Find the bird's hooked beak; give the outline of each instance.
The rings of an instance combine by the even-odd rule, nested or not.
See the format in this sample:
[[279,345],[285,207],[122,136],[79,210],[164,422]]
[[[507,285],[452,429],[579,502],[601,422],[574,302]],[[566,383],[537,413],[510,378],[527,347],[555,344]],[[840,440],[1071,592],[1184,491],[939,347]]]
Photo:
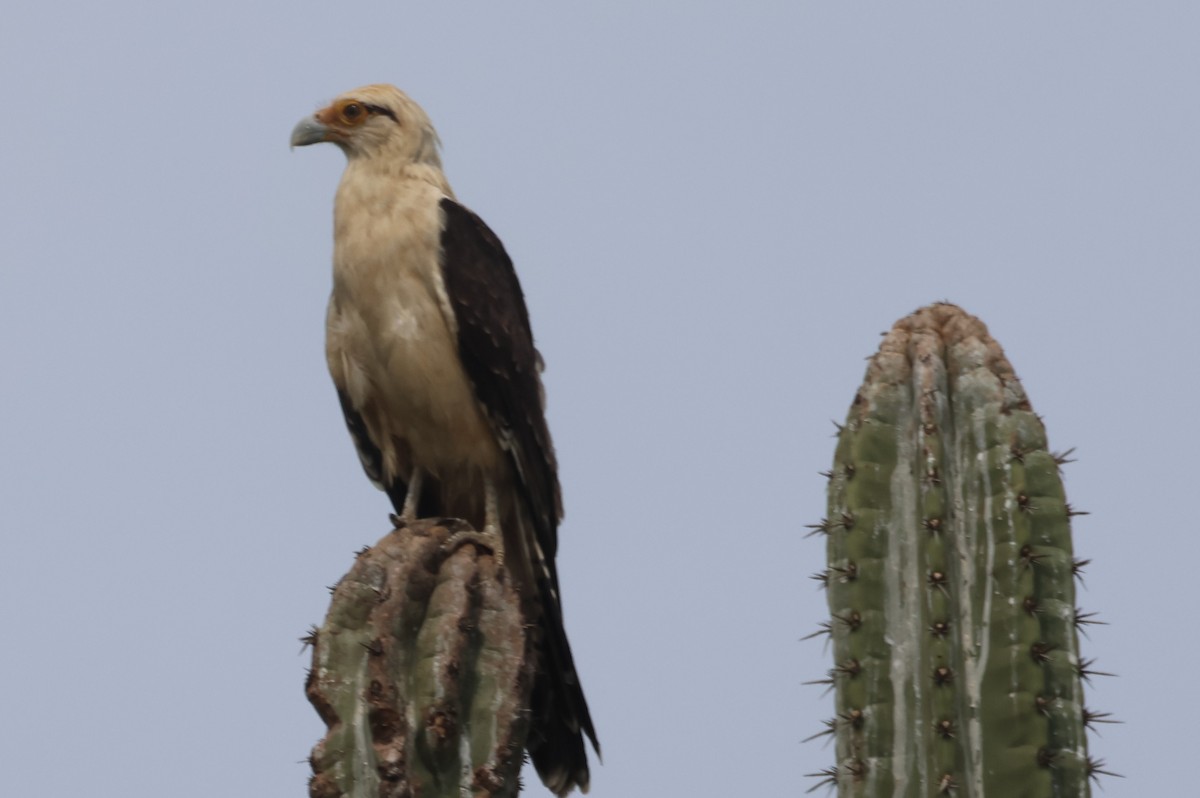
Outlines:
[[291,135],[290,144],[292,148],[324,142],[332,140],[332,131],[329,127],[318,120],[315,115],[303,118],[294,128]]

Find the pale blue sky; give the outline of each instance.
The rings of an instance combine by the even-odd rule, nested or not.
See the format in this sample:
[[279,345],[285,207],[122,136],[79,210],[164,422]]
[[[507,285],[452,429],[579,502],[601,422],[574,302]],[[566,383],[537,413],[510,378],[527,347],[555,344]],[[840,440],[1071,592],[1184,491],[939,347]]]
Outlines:
[[1057,449],[1079,447],[1066,476],[1080,555],[1094,558],[1080,603],[1112,624],[1094,628],[1084,653],[1121,676],[1089,689],[1089,704],[1125,719],[1092,745],[1126,779],[1105,782],[1106,797],[1163,794],[1190,782],[1197,690],[1174,687],[1200,655],[1192,634],[1200,534],[1188,508],[1195,484],[1200,143],[1200,5],[1007,2],[1002,9],[945,3],[606,3],[602,6],[450,3],[115,3],[29,3],[6,11],[0,44],[6,122],[0,152],[0,332],[6,344],[5,390],[0,395],[0,580],[4,793],[16,796],[301,796],[321,723],[303,697],[299,642],[358,548],[387,532],[387,500],[363,478],[323,365],[322,340],[331,243],[330,210],[343,156],[333,147],[288,152],[291,126],[337,93],[366,82],[395,82],[425,106],[440,130],[451,184],[506,242],[523,280],[541,350],[567,505],[559,559],[568,628],[606,756],[593,775],[594,796],[800,795],[833,752],[805,739],[832,713],[830,698],[800,682],[822,676],[831,655],[801,638],[826,615],[809,575],[823,566],[823,548],[802,527],[822,516],[833,425],[843,416],[881,331],[921,304],[949,298],[985,320],[1012,360]]

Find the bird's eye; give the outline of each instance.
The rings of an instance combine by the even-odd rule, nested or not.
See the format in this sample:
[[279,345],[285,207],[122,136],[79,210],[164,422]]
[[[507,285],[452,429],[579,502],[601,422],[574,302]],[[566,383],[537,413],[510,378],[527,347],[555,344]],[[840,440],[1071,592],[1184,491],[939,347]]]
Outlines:
[[362,105],[355,103],[348,103],[342,110],[342,115],[345,120],[353,122],[358,120],[364,114],[365,110]]

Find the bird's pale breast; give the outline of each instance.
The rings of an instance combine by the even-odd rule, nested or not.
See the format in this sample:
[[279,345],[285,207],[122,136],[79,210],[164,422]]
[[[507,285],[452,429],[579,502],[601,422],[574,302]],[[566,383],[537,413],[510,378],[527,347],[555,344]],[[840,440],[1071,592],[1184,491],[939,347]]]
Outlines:
[[338,195],[334,261],[334,288],[330,302],[327,331],[327,357],[334,382],[347,393],[383,453],[385,476],[406,479],[412,465],[420,466],[450,482],[477,479],[479,474],[496,470],[502,455],[461,364],[452,310],[446,300],[439,261],[441,224],[440,191],[421,182],[388,193],[386,202],[343,186]]

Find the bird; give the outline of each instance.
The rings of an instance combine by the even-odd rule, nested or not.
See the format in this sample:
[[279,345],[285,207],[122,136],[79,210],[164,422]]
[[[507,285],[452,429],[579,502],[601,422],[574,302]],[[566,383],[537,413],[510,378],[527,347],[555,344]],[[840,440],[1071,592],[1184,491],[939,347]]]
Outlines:
[[473,525],[525,598],[527,622],[538,630],[538,662],[531,695],[531,725],[526,748],[543,783],[558,796],[589,789],[589,770],[584,734],[598,757],[601,751],[564,628],[556,564],[557,536],[563,510],[555,451],[546,421],[541,354],[536,350],[521,284],[502,242],[480,217],[457,200],[442,169],[440,140],[427,113],[403,91],[389,84],[373,84],[346,92],[293,127],[292,147],[328,142],[340,147],[347,160],[334,201],[333,285],[326,316],[326,357],[347,427],[368,478],[388,495],[401,526],[421,517],[461,517]]

